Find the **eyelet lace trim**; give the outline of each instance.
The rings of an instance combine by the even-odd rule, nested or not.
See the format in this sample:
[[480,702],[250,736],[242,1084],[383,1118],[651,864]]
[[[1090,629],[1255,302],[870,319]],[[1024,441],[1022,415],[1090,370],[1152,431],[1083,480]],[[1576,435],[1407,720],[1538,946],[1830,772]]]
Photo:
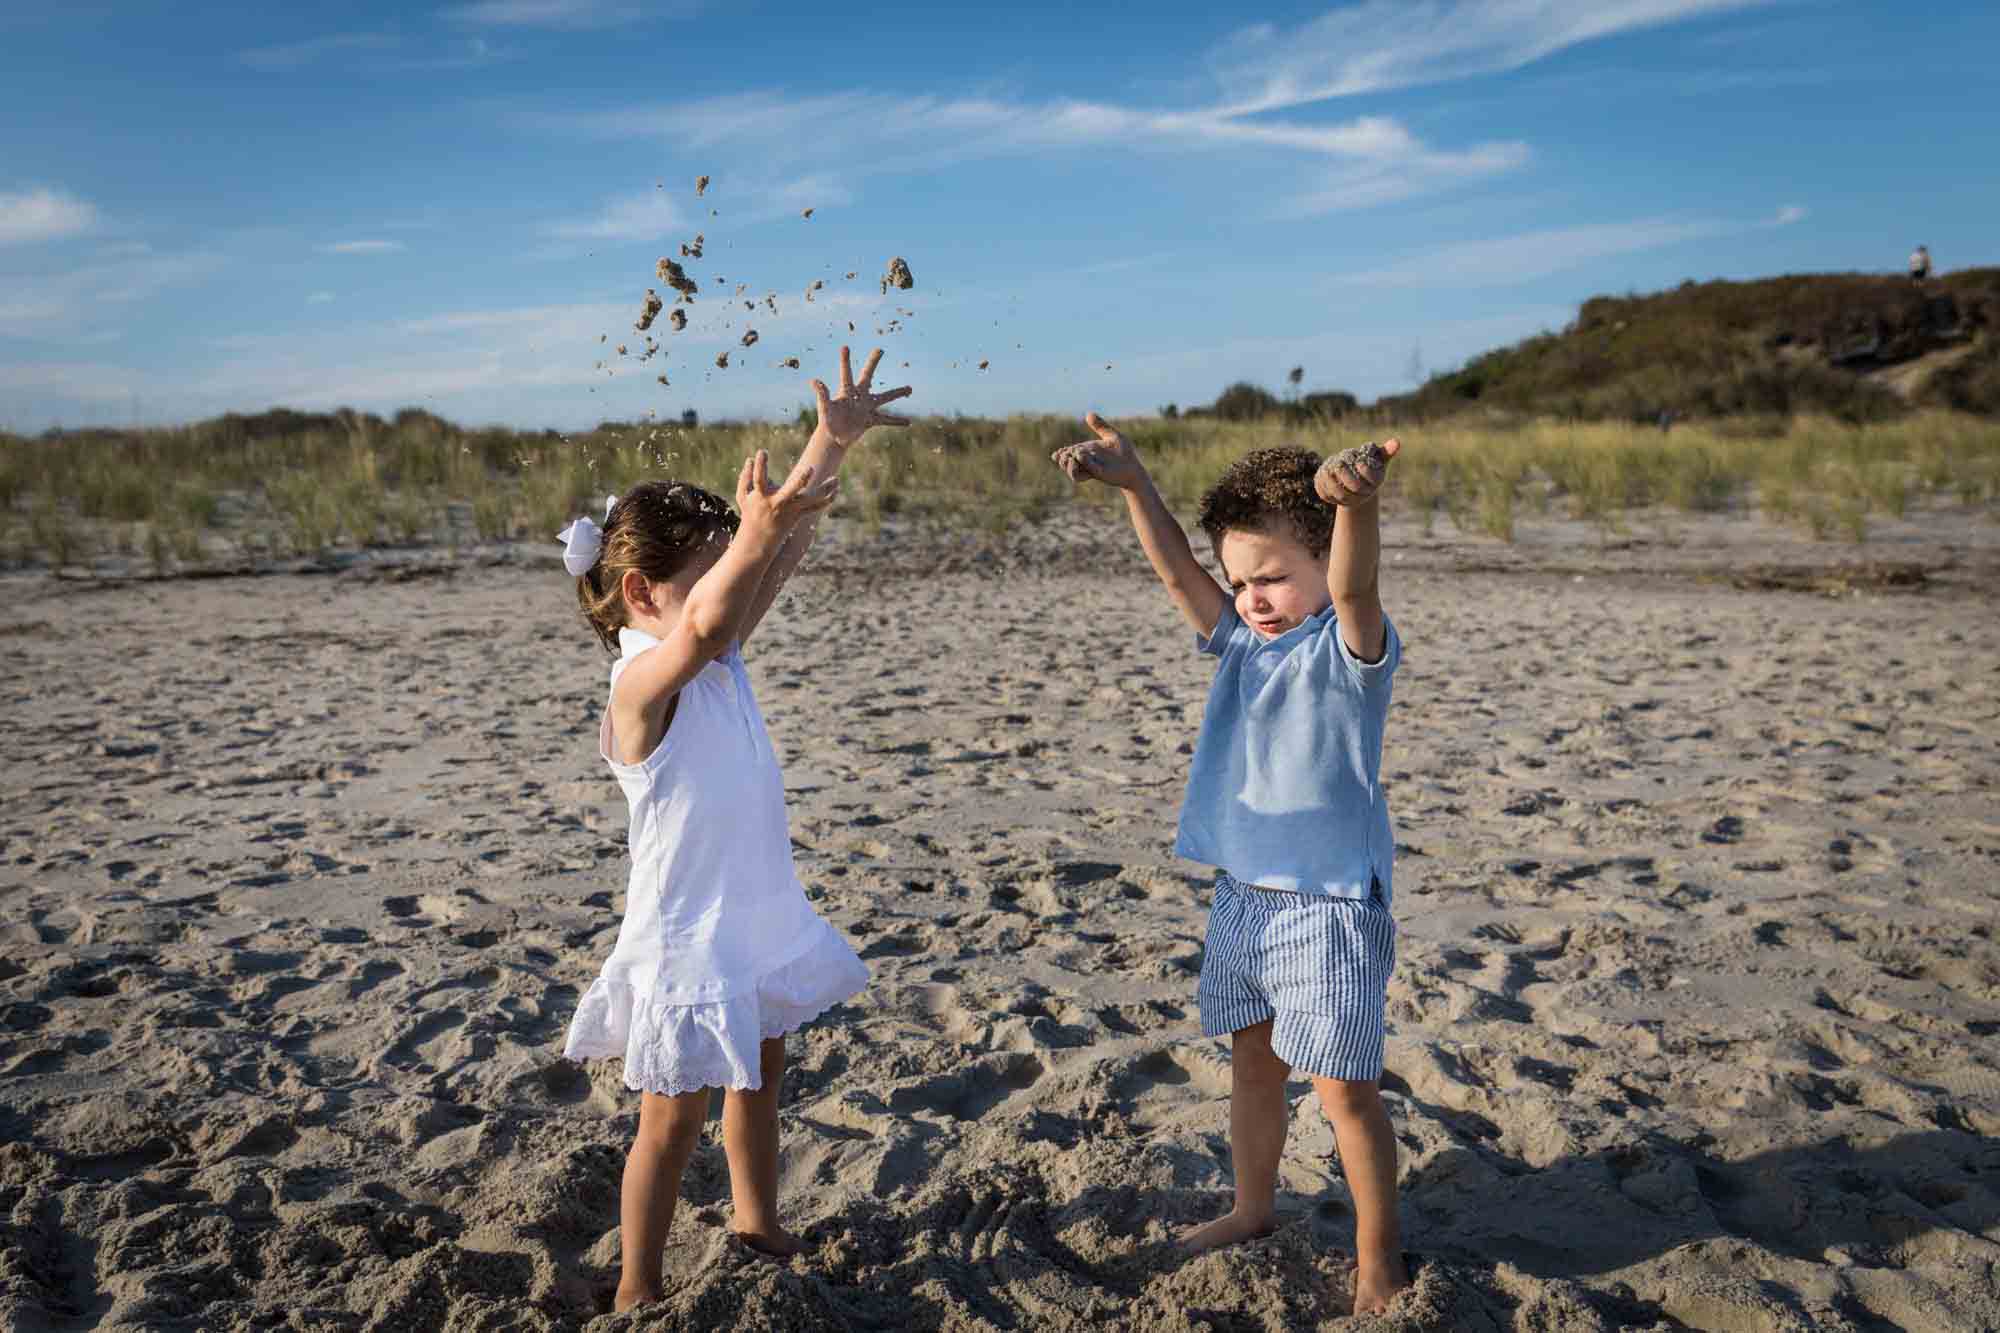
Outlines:
[[670,1096],[709,1087],[755,1091],[762,1086],[759,1042],[793,1032],[866,986],[867,969],[841,936],[823,922],[823,935],[801,955],[761,978],[753,989],[726,1000],[699,1004],[668,1004],[641,997],[631,986],[599,977],[584,995],[570,1029],[564,1054],[574,1060],[623,1056],[626,1087]]

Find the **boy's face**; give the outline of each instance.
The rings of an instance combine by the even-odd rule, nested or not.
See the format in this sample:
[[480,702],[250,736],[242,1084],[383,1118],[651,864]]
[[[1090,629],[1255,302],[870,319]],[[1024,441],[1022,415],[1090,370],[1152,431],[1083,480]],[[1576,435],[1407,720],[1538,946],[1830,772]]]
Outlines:
[[1275,638],[1322,611],[1332,602],[1327,580],[1327,556],[1314,556],[1285,525],[1274,531],[1225,530],[1217,547],[1238,616],[1265,640]]

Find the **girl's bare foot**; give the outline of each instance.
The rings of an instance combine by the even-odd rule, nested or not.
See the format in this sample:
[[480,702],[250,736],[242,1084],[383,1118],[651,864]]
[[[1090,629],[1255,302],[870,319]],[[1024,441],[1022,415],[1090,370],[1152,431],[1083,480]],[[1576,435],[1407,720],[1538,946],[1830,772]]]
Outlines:
[[1395,1294],[1411,1285],[1401,1256],[1392,1256],[1385,1266],[1356,1270],[1353,1309],[1355,1315],[1385,1313]]
[[758,1256],[778,1260],[786,1260],[800,1253],[804,1248],[804,1242],[794,1234],[781,1228],[771,1231],[759,1232],[733,1231],[732,1235],[736,1241]]
[[621,1285],[614,1296],[613,1311],[622,1313],[639,1305],[662,1300],[663,1292],[657,1289],[647,1288],[628,1288]]
[[1275,1217],[1253,1215],[1233,1210],[1226,1215],[1193,1229],[1182,1236],[1179,1243],[1184,1250],[1197,1254],[1269,1235],[1276,1230]]

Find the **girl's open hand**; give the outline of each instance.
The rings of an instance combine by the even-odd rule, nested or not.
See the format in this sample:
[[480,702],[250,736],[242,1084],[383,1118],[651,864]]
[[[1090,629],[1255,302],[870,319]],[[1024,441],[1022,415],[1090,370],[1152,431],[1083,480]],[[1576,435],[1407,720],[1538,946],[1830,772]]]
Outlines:
[[1054,451],[1051,458],[1073,482],[1095,479],[1121,489],[1131,489],[1145,482],[1146,473],[1130,441],[1093,412],[1086,415],[1085,422],[1096,434],[1097,439],[1074,444]]
[[1337,506],[1360,504],[1375,497],[1384,481],[1390,461],[1401,449],[1400,439],[1392,438],[1380,444],[1371,443],[1344,450],[1327,458],[1315,474],[1315,490],[1321,500]]
[[914,391],[906,385],[880,393],[872,392],[872,377],[883,354],[879,347],[872,352],[858,381],[852,373],[849,347],[840,348],[840,392],[832,397],[822,380],[811,381],[817,402],[820,429],[837,445],[844,447],[855,443],[871,428],[878,425],[901,426],[910,424],[908,418],[885,413],[880,410],[886,404],[908,396]]
[[736,499],[743,526],[782,536],[789,533],[801,520],[830,506],[838,494],[838,477],[829,477],[817,485],[813,484],[815,469],[809,465],[797,468],[782,487],[771,487],[769,480],[769,454],[760,449],[754,456],[746,460],[738,483]]

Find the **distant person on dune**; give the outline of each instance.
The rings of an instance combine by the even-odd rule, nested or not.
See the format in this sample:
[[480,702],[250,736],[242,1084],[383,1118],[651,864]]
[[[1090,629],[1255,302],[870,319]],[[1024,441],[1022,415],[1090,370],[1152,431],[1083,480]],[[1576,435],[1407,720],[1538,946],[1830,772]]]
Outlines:
[[1921,284],[1931,276],[1932,262],[1927,246],[1920,244],[1909,256],[1909,273],[1912,281]]
[[738,1243],[754,1253],[784,1259],[803,1247],[779,1222],[778,1089],[785,1065],[785,1036],[864,987],[868,970],[838,931],[814,911],[794,870],[783,779],[740,652],[811,545],[820,514],[833,502],[844,454],[873,426],[909,424],[880,410],[911,389],[871,390],[879,349],[856,381],[843,346],[837,397],[815,379],[819,421],[786,483],[773,486],[763,451],[744,463],[733,510],[722,498],[691,484],[647,480],[611,502],[602,526],[584,516],[563,530],[564,558],[586,620],[615,661],[597,745],[630,805],[630,872],[624,917],[611,955],[577,1007],[564,1050],[569,1059],[622,1057],[624,1084],[644,1096],[621,1187],[622,1268],[613,1306],[619,1311],[662,1298],[664,1251],[686,1163],[701,1137],[714,1087],[724,1089],[722,1127]]
[[1203,1034],[1231,1039],[1230,1149],[1235,1181],[1234,1208],[1182,1237],[1183,1246],[1199,1252],[1254,1239],[1277,1228],[1276,1182],[1290,1114],[1285,1084],[1294,1071],[1308,1075],[1336,1137],[1356,1216],[1354,1314],[1380,1313],[1409,1281],[1398,1238],[1396,1140],[1379,1090],[1383,1067],[1386,987],[1394,965],[1396,928],[1392,912],[1393,830],[1380,776],[1385,724],[1402,647],[1379,599],[1379,491],[1400,442],[1362,446],[1325,459],[1300,448],[1259,448],[1234,462],[1201,500],[1199,522],[1228,581],[1226,590],[1202,567],[1129,440],[1093,413],[1085,419],[1097,438],[1056,451],[1054,460],[1074,482],[1092,478],[1121,490],[1140,542],[1167,592],[1216,666],[1182,805],[1176,854],[1217,869],[1197,995]]

